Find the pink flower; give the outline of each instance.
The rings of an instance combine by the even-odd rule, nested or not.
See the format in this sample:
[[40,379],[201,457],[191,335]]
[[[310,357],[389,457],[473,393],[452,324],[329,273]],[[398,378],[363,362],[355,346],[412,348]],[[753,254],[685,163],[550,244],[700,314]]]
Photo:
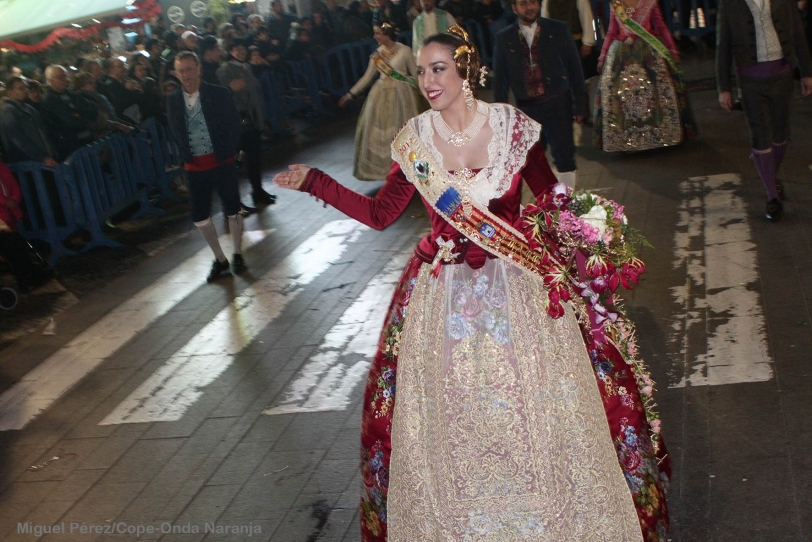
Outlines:
[[472,320],[476,320],[484,310],[484,306],[481,300],[474,297],[470,297],[461,308],[461,312],[464,317],[470,321]]
[[559,217],[559,227],[562,231],[574,234],[578,234],[581,230],[583,222],[571,212],[566,210],[560,212]]
[[582,222],[581,227],[581,232],[586,242],[590,244],[596,244],[600,238],[600,233],[598,229],[590,224]]
[[627,472],[634,472],[640,466],[641,460],[640,455],[636,452],[631,452],[624,457],[623,461]]

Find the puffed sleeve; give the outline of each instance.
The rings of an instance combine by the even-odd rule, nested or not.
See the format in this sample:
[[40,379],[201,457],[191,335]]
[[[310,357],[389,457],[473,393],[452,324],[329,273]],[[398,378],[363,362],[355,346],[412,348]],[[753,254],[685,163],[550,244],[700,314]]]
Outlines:
[[367,89],[373,82],[378,74],[378,70],[373,59],[370,58],[367,70],[362,77],[349,91],[352,96],[357,96]]
[[524,166],[521,172],[522,177],[538,200],[552,188],[558,181],[551,169],[547,160],[541,143],[536,143],[528,152],[527,158]]
[[396,220],[402,213],[408,205],[415,191],[415,187],[408,181],[397,162],[393,162],[391,169],[382,188],[372,197],[360,194],[343,186],[325,173],[315,168],[310,170],[300,190],[307,192],[351,217],[368,226],[378,230],[382,230]]
[[611,12],[609,28],[605,37],[599,58],[599,63],[603,63],[609,48],[612,42],[620,39],[620,31],[619,24],[614,13]]

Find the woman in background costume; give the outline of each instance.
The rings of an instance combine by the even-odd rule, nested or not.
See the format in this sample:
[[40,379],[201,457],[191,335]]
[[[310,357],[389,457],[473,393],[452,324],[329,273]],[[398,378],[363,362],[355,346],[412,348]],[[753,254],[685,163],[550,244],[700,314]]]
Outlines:
[[360,180],[380,180],[386,178],[391,164],[390,144],[393,138],[406,121],[426,109],[414,81],[416,66],[411,48],[395,41],[396,29],[387,22],[380,26],[374,26],[374,36],[380,45],[371,56],[368,68],[364,75],[339,102],[342,107],[355,98],[373,83],[375,76],[379,75],[362,108],[358,121],[355,139],[355,158],[353,175]]
[[318,169],[296,164],[273,180],[280,186],[307,192],[373,228],[382,229],[396,220],[418,190],[431,218],[432,232],[421,239],[396,288],[366,385],[362,423],[362,480],[361,525],[363,541],[413,542],[451,540],[665,542],[668,521],[664,490],[671,467],[658,436],[659,421],[647,418],[651,382],[637,373],[640,363],[623,356],[617,345],[629,339],[614,335],[609,320],[598,329],[580,303],[555,304],[541,269],[543,259],[516,228],[523,179],[543,202],[567,189],[556,182],[538,142],[541,126],[510,105],[478,102],[471,91],[481,73],[479,55],[462,28],[428,38],[420,50],[418,73],[421,91],[433,108],[408,122],[391,143],[392,167],[380,191],[372,198],[349,190]]
[[675,145],[696,135],[696,127],[678,66],[679,54],[656,0],[621,0],[613,2],[611,19],[598,62],[598,70],[601,74],[596,101],[596,114],[594,124],[595,146],[608,152],[627,151],[639,151]]

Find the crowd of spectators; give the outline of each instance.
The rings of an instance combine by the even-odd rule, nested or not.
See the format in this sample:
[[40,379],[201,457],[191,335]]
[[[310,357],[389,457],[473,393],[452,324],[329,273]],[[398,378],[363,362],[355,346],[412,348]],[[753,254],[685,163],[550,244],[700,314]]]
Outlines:
[[[286,11],[281,0],[272,0],[267,18],[257,14],[235,15],[227,22],[219,25],[210,17],[198,27],[173,24],[167,30],[162,19],[153,22],[151,35],[138,36],[131,51],[92,58],[80,58],[69,65],[49,65],[39,77],[25,78],[17,69],[0,90],[0,154],[7,161],[38,160],[49,164],[64,160],[80,146],[118,131],[129,133],[153,118],[165,123],[165,98],[180,86],[174,72],[173,59],[181,51],[193,51],[200,57],[204,81],[231,87],[237,97],[245,94],[244,85],[254,86],[267,70],[284,70],[286,61],[317,59],[327,50],[339,44],[372,38],[373,25],[388,22],[403,32],[410,32],[413,21],[422,11],[422,0],[379,0],[375,8],[366,0],[348,0],[344,7],[335,0],[315,0],[312,15],[300,18]],[[490,23],[513,14],[496,0],[443,0],[439,5],[459,22],[470,19],[479,20],[486,29]],[[244,67],[254,80],[243,83],[244,77],[234,77]]]

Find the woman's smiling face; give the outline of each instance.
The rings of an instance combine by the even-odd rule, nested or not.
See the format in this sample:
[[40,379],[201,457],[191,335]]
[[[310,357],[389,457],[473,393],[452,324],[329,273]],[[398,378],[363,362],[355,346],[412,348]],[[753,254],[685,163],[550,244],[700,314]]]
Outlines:
[[453,58],[452,51],[449,47],[438,43],[431,43],[419,49],[418,62],[418,77],[419,87],[424,96],[428,99],[433,110],[441,110],[445,109],[456,100],[463,100],[462,93],[463,80],[459,75]]

